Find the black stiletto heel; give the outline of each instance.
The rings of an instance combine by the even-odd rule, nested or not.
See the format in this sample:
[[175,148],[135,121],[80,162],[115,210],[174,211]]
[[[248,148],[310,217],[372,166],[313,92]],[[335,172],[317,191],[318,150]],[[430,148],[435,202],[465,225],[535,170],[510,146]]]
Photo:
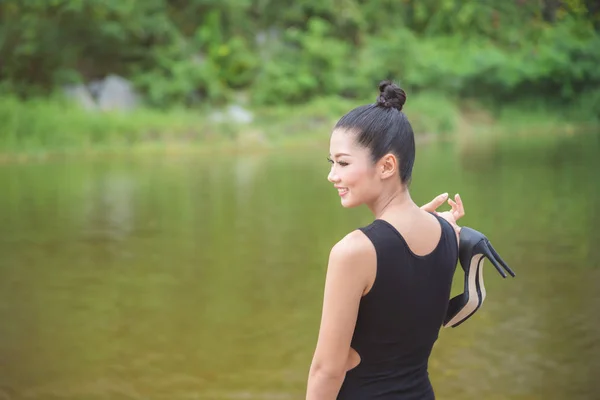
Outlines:
[[459,253],[459,260],[464,272],[464,292],[450,300],[443,327],[456,327],[465,321],[477,311],[481,306],[486,296],[485,288],[483,278],[483,259],[487,257],[503,278],[507,277],[505,270],[514,278],[515,274],[510,268],[502,259],[492,246],[486,236],[472,228],[462,227],[460,232]]

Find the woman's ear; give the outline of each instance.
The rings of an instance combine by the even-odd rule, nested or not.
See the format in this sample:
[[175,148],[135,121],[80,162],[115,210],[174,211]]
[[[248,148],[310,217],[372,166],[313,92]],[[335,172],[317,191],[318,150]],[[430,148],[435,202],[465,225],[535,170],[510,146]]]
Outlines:
[[390,153],[388,153],[380,159],[378,167],[380,174],[381,179],[387,179],[394,176],[397,170],[397,165],[398,165],[396,156]]

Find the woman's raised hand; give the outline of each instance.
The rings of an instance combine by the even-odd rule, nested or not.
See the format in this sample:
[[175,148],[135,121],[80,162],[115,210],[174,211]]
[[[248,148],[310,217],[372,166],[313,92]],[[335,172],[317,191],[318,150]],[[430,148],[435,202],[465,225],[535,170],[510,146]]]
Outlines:
[[[437,196],[430,202],[420,207],[422,210],[434,213],[443,218],[450,223],[458,235],[460,232],[460,226],[457,225],[457,221],[465,215],[464,207],[459,194],[455,194],[454,200],[448,198],[448,192]],[[451,210],[442,212],[438,212],[435,210],[447,201],[451,208]]]

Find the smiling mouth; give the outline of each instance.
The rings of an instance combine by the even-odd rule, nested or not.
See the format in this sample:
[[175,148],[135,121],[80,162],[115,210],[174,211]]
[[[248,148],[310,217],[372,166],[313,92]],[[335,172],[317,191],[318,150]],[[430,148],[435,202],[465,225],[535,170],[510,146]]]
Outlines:
[[348,193],[348,189],[344,188],[339,188],[338,190],[338,194],[341,196],[343,196],[347,194]]

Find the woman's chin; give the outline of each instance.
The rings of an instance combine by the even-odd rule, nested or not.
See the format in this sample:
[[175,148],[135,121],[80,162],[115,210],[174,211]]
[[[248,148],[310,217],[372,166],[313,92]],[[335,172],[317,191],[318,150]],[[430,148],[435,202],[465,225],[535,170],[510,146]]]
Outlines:
[[358,202],[352,201],[351,199],[343,198],[341,200],[341,205],[345,208],[353,208],[358,206],[361,204]]

